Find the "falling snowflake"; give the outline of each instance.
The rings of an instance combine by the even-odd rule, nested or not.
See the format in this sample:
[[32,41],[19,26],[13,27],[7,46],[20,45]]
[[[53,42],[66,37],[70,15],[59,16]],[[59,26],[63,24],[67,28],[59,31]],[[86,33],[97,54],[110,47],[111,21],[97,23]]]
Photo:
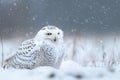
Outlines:
[[33,17],[32,20],[35,21],[36,19],[36,17]]
[[12,4],[15,6],[18,4],[14,3]]

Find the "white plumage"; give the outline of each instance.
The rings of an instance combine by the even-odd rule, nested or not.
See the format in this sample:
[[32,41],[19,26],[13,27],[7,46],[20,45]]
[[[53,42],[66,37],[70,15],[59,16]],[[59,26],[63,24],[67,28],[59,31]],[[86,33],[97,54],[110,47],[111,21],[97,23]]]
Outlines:
[[39,31],[35,37],[35,38],[24,41],[21,45],[16,52],[16,54],[4,61],[4,65],[2,66],[5,68],[10,68],[10,67],[14,68],[27,69],[31,69],[41,66],[50,66],[55,68],[59,68],[60,65],[64,54],[63,41],[63,31],[58,28],[54,26],[48,26],[44,27]]

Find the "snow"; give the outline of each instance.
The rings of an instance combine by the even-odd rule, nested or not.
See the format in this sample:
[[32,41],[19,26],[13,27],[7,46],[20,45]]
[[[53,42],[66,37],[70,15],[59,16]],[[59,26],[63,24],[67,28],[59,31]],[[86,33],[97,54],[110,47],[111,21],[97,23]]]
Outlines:
[[33,17],[32,20],[35,21],[36,19],[37,18]]
[[[87,80],[119,80],[120,78],[120,67],[119,63],[120,59],[119,49],[120,45],[119,41],[119,37],[115,36],[117,37],[103,38],[93,38],[95,37],[90,38],[80,37],[82,38],[77,38],[76,43],[77,44],[73,44],[73,43],[75,39],[70,38],[66,38],[65,41],[65,56],[61,65],[60,69],[53,69],[55,68],[44,66],[46,67],[39,67],[35,69],[31,70],[23,69],[25,70],[15,69],[7,69],[5,70],[0,67],[0,80],[9,80],[7,79],[14,80],[53,80],[74,80],[78,79]],[[5,59],[9,57],[17,47],[21,41],[17,41],[19,40],[17,39],[13,41],[11,40],[4,40],[4,47]],[[73,56],[73,46],[75,46],[76,53]],[[113,60],[116,63],[112,64]],[[1,45],[0,48],[1,50]],[[0,62],[1,65],[1,60]],[[69,45],[69,49],[68,47]],[[104,55],[104,59],[103,57]],[[15,43],[17,44],[14,44]],[[0,58],[1,59],[1,56]]]
[[77,63],[73,61],[69,60],[70,61],[63,61],[63,62],[60,69],[53,69],[55,68],[44,66],[46,67],[39,67],[32,70],[22,69],[23,70],[17,69],[10,69],[2,70],[4,69],[0,68],[0,79],[3,80],[9,80],[7,79],[12,80],[75,80],[79,79],[86,80],[114,80],[112,79],[117,80],[119,80],[120,76],[119,77],[120,71],[119,66],[114,67],[112,71],[112,68],[111,70],[107,68],[95,67],[85,67],[81,66]]
[[16,6],[17,6],[17,3],[14,2],[13,5]]

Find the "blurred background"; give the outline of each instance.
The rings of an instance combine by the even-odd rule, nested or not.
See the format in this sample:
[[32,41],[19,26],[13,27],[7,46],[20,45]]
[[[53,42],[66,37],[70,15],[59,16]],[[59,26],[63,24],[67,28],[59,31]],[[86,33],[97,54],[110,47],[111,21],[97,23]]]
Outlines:
[[[113,64],[118,62],[119,64],[120,55],[120,51],[119,49],[120,45],[119,41],[120,27],[120,0],[0,0],[0,36],[2,36],[4,40],[4,45],[5,53],[8,54],[12,53],[12,51],[16,49],[16,46],[26,39],[33,38],[39,30],[43,27],[47,25],[54,25],[64,30],[65,36],[65,47],[66,45],[65,54],[65,60],[72,59],[76,61],[81,64],[85,62],[85,66],[90,60],[94,65],[98,64],[95,62],[104,62],[108,64]],[[68,46],[70,47],[68,50]],[[83,60],[86,59],[88,60]]]
[[25,33],[27,35],[35,35],[38,30],[42,27],[48,25],[54,25],[59,27],[64,30],[65,33],[71,35],[73,31],[76,31],[78,35],[79,34],[95,35],[115,35],[113,34],[118,35],[120,32],[120,0],[68,0],[70,1],[66,0],[0,0],[0,31],[2,34],[3,32],[5,36],[3,37],[9,37],[13,36],[21,35],[25,37]]

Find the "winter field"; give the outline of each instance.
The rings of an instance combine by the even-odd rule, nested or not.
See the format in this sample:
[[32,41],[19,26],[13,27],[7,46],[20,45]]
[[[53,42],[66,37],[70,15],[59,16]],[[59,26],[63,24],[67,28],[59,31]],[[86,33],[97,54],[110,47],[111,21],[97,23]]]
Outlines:
[[[80,80],[78,79],[87,80],[119,80],[120,78],[120,56],[120,49],[119,51],[120,45],[120,37],[116,36],[117,37],[89,37],[85,36],[83,37],[78,37],[70,38],[66,37],[65,40],[65,55],[61,66],[59,70],[54,69],[50,67],[41,67],[31,70],[25,70],[11,69],[5,70],[0,67],[0,80],[40,80]],[[9,40],[4,40],[4,59],[5,59],[12,55],[13,53],[17,48],[22,41],[24,41],[25,40],[15,39],[11,39]],[[0,63],[1,65],[2,55],[2,54],[0,56]],[[1,53],[2,53],[1,48],[1,45],[0,48]]]

